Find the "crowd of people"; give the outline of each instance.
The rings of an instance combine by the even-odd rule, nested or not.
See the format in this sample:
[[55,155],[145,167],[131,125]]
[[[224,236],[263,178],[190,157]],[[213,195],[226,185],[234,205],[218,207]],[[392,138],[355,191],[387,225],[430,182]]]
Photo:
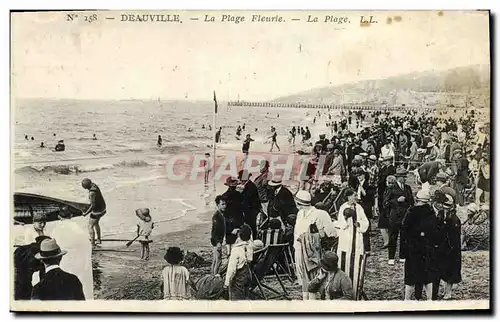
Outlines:
[[[423,289],[428,300],[438,300],[441,280],[444,284],[443,299],[453,299],[453,285],[461,282],[461,253],[476,236],[489,234],[484,224],[488,222],[490,181],[490,143],[487,125],[480,126],[472,112],[461,118],[439,117],[410,113],[406,115],[392,115],[387,112],[374,112],[369,115],[349,112],[337,124],[328,113],[327,126],[333,135],[320,134],[318,141],[309,146],[311,136],[309,128],[292,128],[290,143],[295,144],[295,133],[301,133],[304,142],[296,152],[303,157],[307,176],[299,184],[299,190],[291,192],[281,173],[271,173],[269,161],[263,162],[259,173],[251,180],[252,174],[243,166],[236,177],[228,177],[225,183],[228,190],[215,198],[216,210],[213,216],[210,242],[213,248],[211,275],[220,277],[231,301],[249,299],[255,253],[265,247],[264,232],[278,231],[279,243],[288,244],[291,275],[301,287],[302,299],[321,300],[335,299],[358,300],[363,298],[364,273],[368,257],[374,252],[372,229],[377,225],[383,240],[382,249],[387,249],[387,265],[392,266],[398,261],[404,263],[404,300],[423,299]],[[59,265],[65,253],[44,229],[44,218],[34,218],[36,240],[31,244],[18,248],[15,255],[16,299],[71,300],[89,299],[82,276],[65,272]],[[187,299],[196,287],[182,261],[183,253],[178,247],[168,248],[165,258],[168,264],[162,272],[163,280],[162,292],[165,299]],[[81,185],[89,191],[91,206],[83,215],[89,215],[90,246],[101,243],[99,220],[106,212],[106,205],[97,185],[86,179]],[[148,209],[139,209],[136,216],[143,218],[136,231],[142,245],[142,259],[149,259],[149,239],[153,226]],[[248,134],[243,144],[242,153],[248,156],[251,138]],[[32,284],[32,274],[40,273],[40,282]],[[369,116],[372,121],[369,127],[359,128]],[[211,166],[207,155],[205,183]],[[351,131],[352,118],[356,120],[356,131]],[[277,145],[274,131],[273,146]],[[224,266],[224,253],[228,257]]]
[[[252,247],[256,242],[261,246],[262,232],[272,228],[283,231],[281,242],[289,243],[293,256],[298,283],[302,286],[303,299],[322,298],[360,299],[362,295],[363,273],[366,257],[372,253],[371,224],[377,224],[383,240],[383,249],[387,249],[387,265],[395,265],[397,259],[405,265],[405,299],[422,299],[425,288],[427,300],[437,300],[440,283],[444,282],[443,299],[453,299],[453,285],[461,282],[461,251],[467,248],[468,233],[487,235],[488,229],[480,225],[488,221],[490,184],[489,155],[490,146],[487,125],[478,124],[473,112],[459,118],[411,114],[398,116],[374,111],[372,125],[355,133],[349,129],[349,118],[342,119],[339,125],[330,121],[328,125],[334,127],[334,134],[329,140],[324,133],[311,148],[304,147],[297,152],[306,156],[307,176],[296,193],[285,186],[279,174],[269,174],[269,162],[263,163],[260,174],[252,181],[246,170],[241,170],[237,178],[227,178],[228,191],[216,198],[217,210],[213,220],[212,241],[214,248],[213,274],[217,274],[221,261],[223,242],[229,249],[229,269],[239,278],[226,277],[226,286],[237,288],[239,296],[233,299],[242,299],[247,267],[252,261],[251,252],[247,251],[235,261],[231,260],[233,245],[243,241]],[[341,207],[331,207],[324,198],[327,190],[340,192]],[[241,227],[248,227],[252,234],[243,240],[239,233]],[[356,119],[365,120],[363,113],[355,113]]]

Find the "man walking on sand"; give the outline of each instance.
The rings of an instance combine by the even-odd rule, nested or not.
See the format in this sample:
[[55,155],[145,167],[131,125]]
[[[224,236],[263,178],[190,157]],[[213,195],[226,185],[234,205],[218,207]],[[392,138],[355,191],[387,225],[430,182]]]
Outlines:
[[[89,227],[90,240],[93,247],[97,244],[101,244],[101,232],[99,224],[100,218],[106,214],[106,204],[104,200],[103,196],[98,186],[89,179],[87,178],[82,180],[82,188],[89,190],[89,198],[91,205],[87,211],[82,215],[85,216],[90,214],[88,229]],[[94,237],[97,233],[97,239]]]

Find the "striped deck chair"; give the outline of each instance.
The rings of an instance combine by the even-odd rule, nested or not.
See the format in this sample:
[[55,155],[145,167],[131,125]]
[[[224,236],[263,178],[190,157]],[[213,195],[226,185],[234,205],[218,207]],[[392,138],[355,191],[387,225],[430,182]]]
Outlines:
[[366,253],[359,255],[359,265],[355,266],[351,266],[349,262],[353,260],[357,262],[353,256],[350,261],[349,258],[345,257],[349,255],[344,252],[341,252],[339,260],[339,268],[347,274],[351,280],[353,284],[353,288],[355,297],[355,300],[367,300],[366,296],[363,289],[364,283],[364,278],[366,270],[366,262],[367,257]]
[[[282,255],[281,254],[276,264],[276,270],[278,268],[286,274],[287,278],[291,281],[295,280],[295,267],[294,258],[291,251],[289,243],[288,246]],[[259,232],[259,239],[263,241],[264,246],[281,244],[283,241],[284,234],[283,230],[279,229],[267,229]]]
[[[271,244],[254,253],[254,259],[251,268],[251,281],[249,287],[250,293],[265,300],[282,298],[286,299],[290,299],[287,291],[278,273],[276,268],[280,255],[284,253],[288,246],[286,242],[285,244]],[[272,273],[275,276],[282,290],[280,291],[274,288],[265,283],[264,278]],[[275,294],[271,296],[266,295],[264,288]]]

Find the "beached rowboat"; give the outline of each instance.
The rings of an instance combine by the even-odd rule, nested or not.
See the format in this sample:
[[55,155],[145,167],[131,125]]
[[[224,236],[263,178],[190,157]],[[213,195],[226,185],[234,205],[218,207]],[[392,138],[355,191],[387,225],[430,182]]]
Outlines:
[[54,198],[41,195],[25,193],[14,193],[14,224],[16,225],[33,224],[33,215],[41,213],[47,215],[47,221],[57,221],[59,213],[61,210],[68,211],[72,214],[72,217],[82,216],[85,211],[90,207],[90,204],[74,202]]

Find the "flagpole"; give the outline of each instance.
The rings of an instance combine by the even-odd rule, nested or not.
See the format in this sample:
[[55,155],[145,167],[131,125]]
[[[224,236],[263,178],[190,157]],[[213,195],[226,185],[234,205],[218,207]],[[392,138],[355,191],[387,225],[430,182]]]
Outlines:
[[217,145],[216,136],[217,130],[216,126],[217,106],[217,102],[216,97],[215,90],[213,91],[214,97],[214,104],[213,123],[213,161],[212,165],[213,179],[213,190],[215,195],[216,189],[215,168],[216,156],[216,143]]

